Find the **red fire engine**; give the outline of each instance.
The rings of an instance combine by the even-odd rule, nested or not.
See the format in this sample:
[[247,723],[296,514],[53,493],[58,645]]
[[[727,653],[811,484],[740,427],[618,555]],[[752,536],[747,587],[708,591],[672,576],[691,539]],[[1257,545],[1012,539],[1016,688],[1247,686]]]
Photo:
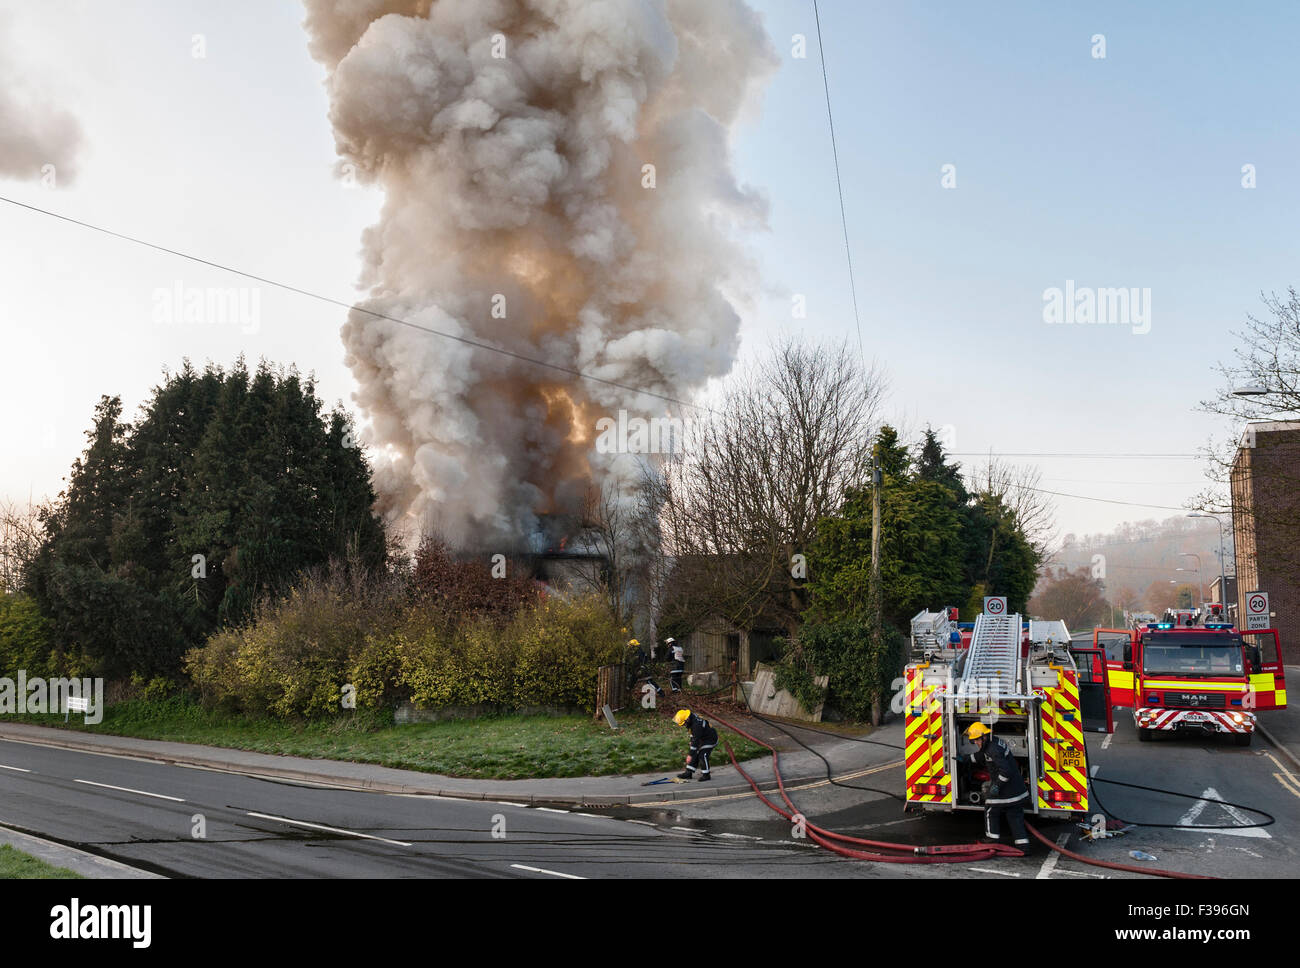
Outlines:
[[1139,740],[1148,741],[1155,732],[1193,731],[1203,734],[1230,733],[1238,746],[1249,746],[1255,729],[1257,711],[1286,707],[1285,678],[1277,631],[1272,629],[1242,633],[1228,621],[1189,625],[1167,620],[1127,630],[1099,629],[1094,630],[1094,647],[1105,649],[1111,698],[1114,705],[1133,708]]

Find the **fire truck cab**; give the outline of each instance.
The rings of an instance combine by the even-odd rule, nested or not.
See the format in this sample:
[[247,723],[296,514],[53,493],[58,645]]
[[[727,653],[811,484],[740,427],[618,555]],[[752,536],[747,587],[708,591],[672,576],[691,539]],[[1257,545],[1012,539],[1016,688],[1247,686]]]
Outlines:
[[1117,706],[1132,708],[1139,740],[1148,741],[1156,732],[1188,732],[1231,735],[1238,746],[1250,746],[1258,711],[1286,707],[1285,679],[1277,629],[1243,633],[1227,622],[1207,622],[1201,625],[1185,625],[1166,620],[1128,630],[1094,629],[1094,646],[1105,652],[1110,695]]

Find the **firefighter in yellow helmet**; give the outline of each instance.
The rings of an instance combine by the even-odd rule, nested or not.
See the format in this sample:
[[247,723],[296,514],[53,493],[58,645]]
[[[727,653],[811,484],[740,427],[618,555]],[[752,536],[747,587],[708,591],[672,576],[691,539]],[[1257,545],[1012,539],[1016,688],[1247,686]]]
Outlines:
[[967,729],[966,738],[977,745],[977,751],[968,756],[972,764],[986,766],[990,777],[990,788],[985,800],[986,836],[993,841],[1001,841],[1001,818],[1005,814],[1016,847],[1025,850],[1030,844],[1024,821],[1024,806],[1029,794],[1018,765],[1008,744],[994,736],[991,727],[978,721]]
[[649,660],[643,647],[636,638],[631,638],[628,643],[625,660],[626,677],[627,689],[632,690],[636,683],[643,679],[653,687],[658,697],[662,698],[665,694],[664,690],[657,683],[647,668]]
[[686,760],[686,770],[677,778],[685,780],[691,779],[696,768],[700,771],[699,781],[711,781],[709,755],[718,742],[718,736],[716,731],[707,720],[695,714],[690,709],[681,709],[674,715],[674,722],[679,726],[686,726],[690,733],[690,750]]

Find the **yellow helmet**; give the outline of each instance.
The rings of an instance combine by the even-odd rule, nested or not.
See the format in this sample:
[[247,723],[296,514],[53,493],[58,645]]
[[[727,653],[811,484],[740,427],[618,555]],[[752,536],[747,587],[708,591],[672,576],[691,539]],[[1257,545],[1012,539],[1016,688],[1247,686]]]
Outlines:
[[632,646],[639,647],[640,643],[637,639],[634,638],[629,641],[629,645]]
[[982,722],[976,722],[967,729],[966,735],[969,740],[973,741],[977,741],[985,735],[989,735],[993,732],[991,728]]
[[674,722],[679,726],[684,725],[688,718],[692,715],[690,710],[686,709],[681,709],[674,715]]

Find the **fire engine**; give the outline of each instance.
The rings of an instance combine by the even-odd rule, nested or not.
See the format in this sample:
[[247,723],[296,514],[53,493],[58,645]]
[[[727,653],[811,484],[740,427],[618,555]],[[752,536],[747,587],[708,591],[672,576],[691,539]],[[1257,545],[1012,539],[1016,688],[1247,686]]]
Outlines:
[[[1132,708],[1139,741],[1149,741],[1156,732],[1188,732],[1231,735],[1238,746],[1249,746],[1256,726],[1256,711],[1286,708],[1284,668],[1276,629],[1242,632],[1225,620],[1188,625],[1173,619],[1128,630],[1094,629],[1093,646],[1105,652],[1111,698],[1119,706]],[[1221,610],[1200,613],[1208,617],[1220,617]]]
[[1111,732],[1112,726],[1103,652],[1095,647],[1073,645],[1064,621],[1023,621],[1019,614],[979,614],[966,644],[954,607],[935,612],[922,611],[911,620],[911,658],[905,669],[905,797],[907,810],[942,811],[983,810],[985,779],[967,760],[977,747],[966,739],[965,730],[976,721],[992,725],[996,735],[1011,747],[1031,793],[1025,812],[1060,817],[1086,814],[1089,808],[1085,731]]

